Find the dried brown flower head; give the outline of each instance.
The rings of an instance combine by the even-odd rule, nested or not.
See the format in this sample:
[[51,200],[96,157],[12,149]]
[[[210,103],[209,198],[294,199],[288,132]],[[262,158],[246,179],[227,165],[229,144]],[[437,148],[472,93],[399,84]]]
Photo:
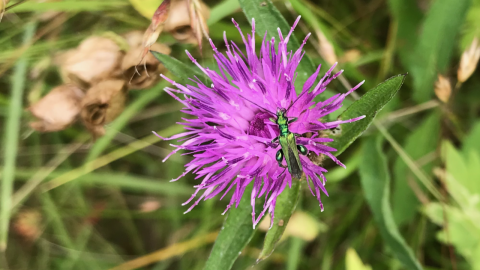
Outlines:
[[81,89],[76,86],[71,84],[59,86],[51,90],[47,95],[31,106],[27,109],[40,121],[30,123],[30,126],[34,129],[41,132],[50,132],[62,130],[74,122],[81,109],[81,101],[84,96],[84,94]]
[[[131,81],[127,86],[131,89],[144,89],[151,86],[161,78],[157,75],[164,69],[163,65],[158,62],[153,55],[149,54],[146,55],[141,65],[137,66],[139,57],[143,53],[142,38],[143,34],[139,31],[135,31],[126,34],[125,36],[130,48],[123,59],[121,67],[125,77]],[[171,50],[169,47],[163,44],[155,43],[149,49],[156,51],[158,51],[164,54],[170,54]]]
[[163,30],[165,22],[169,18],[170,6],[170,0],[164,0],[157,9],[154,14],[152,18],[151,23],[145,32],[143,38],[142,42],[143,46],[143,51],[141,55],[141,59],[140,62],[142,62],[148,53],[151,47],[157,40],[160,34]]
[[107,124],[113,120],[123,111],[126,100],[127,89],[125,80],[108,80],[97,83],[87,91],[86,95],[82,101],[81,117],[85,125],[91,132],[95,138],[104,134],[104,125]]
[[[201,1],[196,1],[179,0],[171,2],[171,14],[165,23],[164,30],[171,33],[174,38],[179,41],[185,43],[201,44],[202,35],[206,35],[208,38],[208,28],[206,25],[206,21],[210,16],[210,11],[208,6]],[[202,26],[203,28],[205,31],[202,30]]]
[[62,73],[66,79],[76,83],[82,87],[86,88],[100,81],[110,78],[120,78],[122,75],[120,67],[124,53],[116,42],[110,38],[98,36],[92,36],[83,41],[76,49],[70,50],[60,56],[57,62],[61,67]]
[[474,38],[470,46],[463,52],[458,70],[457,71],[457,78],[460,83],[464,82],[472,75],[475,70],[477,65],[480,58],[480,44],[479,46],[478,38]]

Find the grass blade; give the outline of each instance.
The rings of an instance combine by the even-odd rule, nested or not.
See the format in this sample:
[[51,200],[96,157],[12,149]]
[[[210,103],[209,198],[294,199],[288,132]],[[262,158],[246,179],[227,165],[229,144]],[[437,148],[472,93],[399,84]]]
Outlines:
[[[409,183],[409,178],[413,179],[413,175],[406,164],[399,156],[395,162],[394,171],[394,183],[392,203],[393,205],[393,213],[396,223],[400,226],[406,222],[411,221],[418,209],[419,202],[412,190]],[[440,131],[440,116],[439,112],[434,112],[422,122],[417,129],[413,130],[409,136],[406,139],[404,146],[405,151],[409,156],[415,160],[421,159],[430,153],[434,153],[439,143]],[[433,167],[432,161],[430,163],[418,166],[423,168],[427,175],[431,176]]]
[[[64,174],[63,174],[48,182],[43,184],[41,187],[45,191],[51,190],[76,179],[89,173],[114,161],[126,156],[132,153],[149,146],[161,140],[160,138],[153,134],[133,142],[126,146],[122,147],[102,156],[92,161],[87,163],[83,166],[72,170]],[[168,128],[158,133],[164,136],[170,136],[171,134],[175,134],[181,131],[184,127],[177,125]]]
[[[10,101],[8,111],[8,115],[5,127],[4,148],[4,160],[5,162],[2,175],[1,192],[0,234],[0,252],[6,249],[10,217],[11,213],[11,198],[13,190],[13,186],[18,146],[21,117],[23,106],[22,102],[25,85],[28,60],[24,55],[18,61],[15,66],[14,71]],[[36,23],[30,23],[26,26],[23,38],[23,43],[28,44],[34,36],[36,28]]]
[[414,256],[412,251],[407,245],[399,232],[394,220],[390,204],[390,176],[388,170],[386,157],[382,151],[382,144],[383,140],[375,137],[369,137],[363,145],[363,163],[360,167],[360,176],[362,187],[364,191],[366,199],[369,205],[380,232],[386,244],[405,267],[407,269],[415,269],[419,270],[423,268]]

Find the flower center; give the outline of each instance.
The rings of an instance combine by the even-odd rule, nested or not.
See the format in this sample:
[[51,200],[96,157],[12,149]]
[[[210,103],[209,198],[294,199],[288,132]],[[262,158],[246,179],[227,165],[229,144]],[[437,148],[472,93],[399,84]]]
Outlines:
[[271,115],[265,112],[258,112],[250,123],[249,128],[249,134],[256,136],[268,138],[271,137],[266,124],[265,121],[270,121],[268,120],[271,116]]

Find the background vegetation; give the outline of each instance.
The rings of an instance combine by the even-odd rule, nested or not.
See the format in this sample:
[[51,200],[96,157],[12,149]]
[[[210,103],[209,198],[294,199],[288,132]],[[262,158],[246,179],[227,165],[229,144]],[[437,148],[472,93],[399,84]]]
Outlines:
[[[283,238],[269,258],[257,263],[265,236],[265,225],[255,232],[247,225],[253,236],[246,246],[236,245],[242,251],[226,261],[224,252],[234,249],[236,239],[213,253],[206,269],[225,269],[234,262],[232,269],[386,269],[480,269],[480,121],[480,78],[478,70],[465,79],[461,61],[473,68],[477,65],[475,53],[460,58],[480,33],[480,0],[351,0],[337,1],[279,0],[272,3],[290,25],[298,14],[303,18],[295,34],[300,41],[309,32],[314,33],[304,49],[314,64],[324,64],[323,72],[336,60],[345,71],[343,77],[333,83],[329,90],[344,93],[347,85],[367,80],[357,92],[361,96],[386,79],[398,74],[408,74],[401,89],[377,116],[375,122],[340,157],[348,169],[339,168],[332,162],[326,161],[329,197],[322,198],[326,210],[322,212],[306,186],[301,186],[300,200]],[[59,52],[76,47],[83,40],[93,35],[119,36],[133,30],[145,31],[150,23],[149,17],[161,1],[91,0],[36,1],[30,0],[6,11],[0,24],[0,124],[2,128],[0,246],[0,268],[7,269],[203,269],[225,217],[221,215],[227,203],[216,199],[203,202],[186,215],[181,204],[189,198],[196,182],[190,174],[174,184],[167,182],[182,173],[189,156],[176,155],[161,163],[172,148],[150,133],[154,130],[165,137],[182,131],[175,123],[181,119],[180,104],[161,91],[168,83],[160,81],[147,89],[129,92],[127,104],[119,116],[105,127],[105,135],[92,142],[91,133],[80,121],[61,131],[48,133],[35,132],[28,124],[34,117],[25,109],[62,82],[61,67],[54,61]],[[269,1],[205,0],[211,11],[207,22],[212,40],[223,51],[223,31],[238,44],[241,38],[229,18],[235,18],[244,32],[250,32],[249,18],[255,7],[271,6]],[[197,45],[178,42],[169,32],[163,32],[158,41],[171,47],[171,56],[185,63],[191,63],[183,51],[188,50],[205,66],[214,66],[209,43],[204,40],[202,52]]]

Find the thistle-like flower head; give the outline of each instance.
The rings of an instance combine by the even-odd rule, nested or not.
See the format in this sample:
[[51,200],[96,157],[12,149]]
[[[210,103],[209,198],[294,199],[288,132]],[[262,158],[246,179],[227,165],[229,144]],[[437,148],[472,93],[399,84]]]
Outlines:
[[[363,118],[363,116],[344,121],[322,122],[321,118],[343,107],[342,103],[346,96],[358,88],[363,82],[357,85],[346,93],[335,95],[322,102],[315,102],[314,98],[323,92],[328,84],[343,72],[332,73],[335,65],[331,67],[319,81],[315,84],[320,68],[304,83],[299,95],[295,89],[296,69],[304,54],[302,50],[310,34],[305,39],[296,52],[287,52],[287,44],[300,17],[295,22],[289,33],[284,37],[278,28],[279,42],[275,47],[275,39],[267,40],[265,34],[259,54],[255,50],[255,21],[252,19],[252,33],[245,38],[237,23],[232,20],[242,36],[246,51],[245,55],[235,43],[227,41],[226,34],[224,37],[227,50],[225,54],[219,52],[211,40],[210,41],[220,73],[203,67],[187,52],[188,56],[212,81],[212,85],[206,85],[197,78],[191,78],[196,85],[181,85],[161,75],[176,87],[164,90],[186,107],[181,111],[193,117],[182,119],[186,131],[167,139],[180,139],[181,145],[171,145],[177,148],[166,158],[180,150],[186,150],[186,154],[192,154],[194,159],[185,165],[186,169],[175,181],[189,173],[195,174],[197,179],[201,178],[202,182],[195,187],[196,191],[185,204],[195,201],[186,212],[188,212],[202,200],[210,199],[221,193],[221,199],[232,190],[233,194],[225,212],[234,205],[238,206],[247,185],[254,185],[251,195],[252,219],[255,227],[267,210],[273,216],[277,198],[287,186],[291,187],[292,181],[296,181],[286,168],[285,160],[280,166],[276,159],[276,152],[281,149],[281,144],[272,140],[280,135],[279,125],[269,120],[276,117],[274,112],[284,113],[289,119],[297,118],[297,120],[288,124],[289,132],[295,134],[315,134],[309,138],[295,135],[296,144],[304,147],[312,153],[329,157],[339,165],[345,167],[332,153],[335,149],[324,144],[334,140],[317,135],[320,131],[334,128],[343,123],[352,122]],[[305,155],[299,154],[302,169],[311,192],[317,199],[323,212],[323,205],[320,198],[322,192],[328,196],[325,186],[326,180],[324,174],[327,170],[315,164]],[[255,216],[255,199],[265,195],[263,210],[259,216]],[[184,100],[176,95],[181,94]]]

